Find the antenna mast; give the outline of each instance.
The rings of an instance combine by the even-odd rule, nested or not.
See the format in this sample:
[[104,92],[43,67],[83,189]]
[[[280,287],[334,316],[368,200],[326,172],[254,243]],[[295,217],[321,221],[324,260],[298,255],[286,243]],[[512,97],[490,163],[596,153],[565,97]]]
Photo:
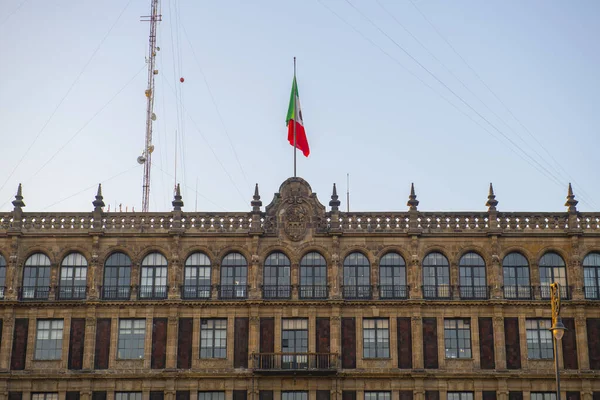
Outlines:
[[156,117],[153,112],[154,100],[154,76],[158,74],[158,70],[155,69],[155,60],[157,48],[156,45],[156,36],[157,22],[161,21],[162,15],[159,14],[159,0],[151,0],[151,16],[141,16],[143,22],[150,22],[149,47],[148,57],[146,61],[148,65],[148,85],[145,94],[147,98],[146,123],[145,145],[142,154],[138,159],[138,163],[144,164],[143,188],[142,207],[142,212],[148,212],[149,206],[150,183],[151,165],[151,155],[154,150],[152,143],[152,124]]

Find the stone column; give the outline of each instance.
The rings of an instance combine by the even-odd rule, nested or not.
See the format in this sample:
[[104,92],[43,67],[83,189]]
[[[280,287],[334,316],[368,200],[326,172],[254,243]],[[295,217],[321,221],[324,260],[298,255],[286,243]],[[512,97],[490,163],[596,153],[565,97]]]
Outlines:
[[10,368],[10,356],[11,352],[13,335],[14,327],[14,316],[13,310],[7,308],[5,314],[9,316],[3,319],[3,330],[1,333],[3,339],[0,345],[0,371],[8,371]]
[[450,285],[452,289],[451,298],[455,300],[459,300],[460,299],[459,278],[459,266],[458,264],[454,262],[450,262],[449,264],[450,272]]
[[419,309],[418,315],[412,317],[412,324],[411,328],[412,336],[413,360],[413,369],[421,370],[424,369],[423,341],[423,328],[422,323],[421,312]]
[[567,273],[568,283],[572,289],[571,297],[575,300],[581,300],[585,299],[583,270],[579,247],[579,235],[573,235],[571,238],[571,250],[570,259],[566,261],[567,267]]
[[576,336],[577,347],[579,366],[579,371],[585,371],[590,369],[589,360],[588,347],[587,328],[585,314],[585,310],[584,306],[578,306],[576,312],[575,322]]
[[166,364],[166,369],[175,369],[177,366],[177,346],[178,324],[177,308],[172,307],[169,311],[167,331]]
[[530,284],[534,289],[531,297],[537,300],[541,299],[541,291],[540,287],[541,285],[539,267],[539,260],[531,260],[530,265]]
[[172,237],[170,258],[168,268],[167,282],[168,288],[168,299],[181,299],[180,288],[183,282],[182,275],[182,263],[179,252],[180,244],[180,235],[175,233]]
[[[250,312],[249,323],[249,333],[248,350],[250,357],[254,353],[259,353],[260,328],[260,319],[258,316],[258,308],[255,306],[253,306]],[[252,364],[252,362],[249,363]]]
[[95,341],[96,331],[96,326],[95,309],[92,308],[91,310],[88,310],[88,314],[85,320],[85,329],[84,348],[84,352],[82,370],[94,370]]
[[99,265],[99,235],[92,235],[92,251],[91,258],[89,262],[87,274],[87,284],[88,290],[87,297],[91,300],[95,300],[99,298],[98,288],[99,284],[97,280],[97,271],[101,269]]
[[497,235],[491,235],[490,238],[491,258],[491,262],[488,268],[488,273],[487,275],[488,283],[491,287],[490,295],[491,299],[503,299],[503,289],[502,291],[503,281],[502,276],[503,276],[500,258],[500,250]]
[[292,262],[291,264],[290,273],[291,295],[291,299],[296,300],[299,298],[299,263],[297,262]]
[[262,296],[263,270],[263,266],[261,262],[258,254],[253,254],[251,258],[250,270],[248,275],[253,278],[248,280],[248,284],[250,285],[249,294],[249,299],[260,299]]
[[221,271],[221,266],[220,262],[215,260],[212,264],[211,275],[211,299],[218,299],[219,297],[219,290]]
[[20,280],[22,276],[21,270],[18,263],[19,257],[18,258],[19,242],[19,236],[16,235],[11,237],[11,250],[9,258],[7,261],[5,283],[6,288],[4,295],[5,300],[17,300],[18,296],[18,289],[22,283]]
[[331,257],[331,274],[328,274],[329,294],[330,299],[342,299],[342,292],[341,288],[343,275],[343,271],[340,267],[339,240],[339,236],[332,236]]
[[418,235],[412,236],[410,248],[411,253],[411,257],[410,262],[408,268],[407,275],[408,284],[410,287],[410,299],[423,299],[422,284],[422,268],[421,261],[419,255],[419,244]]
[[506,370],[506,350],[505,346],[504,323],[504,319],[502,315],[502,311],[501,307],[497,307],[494,311],[493,323],[494,339],[494,347],[496,370]]
[[[337,312],[336,314],[331,317],[330,324],[330,349],[331,353],[335,353],[341,356],[341,318],[339,315],[339,307],[335,307]],[[333,315],[334,313],[334,309],[331,310]],[[341,358],[339,362],[341,364]]]

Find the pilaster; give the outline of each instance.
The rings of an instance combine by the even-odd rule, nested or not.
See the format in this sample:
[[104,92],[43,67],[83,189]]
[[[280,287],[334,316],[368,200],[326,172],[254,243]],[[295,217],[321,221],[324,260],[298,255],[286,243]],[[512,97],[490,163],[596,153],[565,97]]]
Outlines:
[[420,315],[421,311],[416,309],[414,313],[418,315],[412,317],[412,324],[411,328],[412,336],[413,360],[413,369],[420,370],[424,369],[423,342],[423,332],[422,319]]
[[502,309],[500,306],[494,308],[493,322],[494,340],[494,347],[496,370],[506,370],[507,367],[506,362],[506,351],[505,344],[504,323],[504,319]]

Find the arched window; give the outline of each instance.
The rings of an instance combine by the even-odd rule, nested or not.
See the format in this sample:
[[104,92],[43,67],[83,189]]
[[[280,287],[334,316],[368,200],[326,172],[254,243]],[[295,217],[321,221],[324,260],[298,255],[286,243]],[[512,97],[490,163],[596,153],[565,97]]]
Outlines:
[[6,275],[6,262],[3,256],[1,254],[0,257],[0,299],[3,299],[4,297],[5,286],[6,282],[5,283]]
[[488,289],[486,279],[486,269],[484,259],[478,254],[470,251],[462,256],[459,262],[459,281],[460,299],[488,299]]
[[406,282],[406,265],[404,259],[398,253],[386,253],[381,259],[379,265],[379,290],[381,299],[403,299],[408,297]]
[[450,280],[449,263],[447,259],[443,254],[436,252],[427,255],[423,261],[423,297],[431,299],[447,299],[451,298],[450,285]]
[[584,284],[585,298],[588,299],[600,300],[600,253],[590,253],[585,257],[583,262],[584,274]]
[[504,297],[507,299],[532,299],[532,293],[530,284],[529,267],[527,259],[519,253],[509,253],[503,260]]
[[304,255],[300,263],[300,285],[299,296],[303,299],[322,299],[328,297],[327,282],[327,267],[325,259],[322,255],[317,252],[311,252]]
[[182,292],[182,298],[187,299],[209,299],[211,294],[211,262],[207,255],[198,252],[190,255],[185,262],[184,277],[184,284]]
[[64,258],[61,264],[60,275],[60,279],[58,291],[58,299],[63,300],[77,300],[86,298],[87,284],[87,261],[83,255],[79,253],[71,253]]
[[167,298],[167,293],[168,289],[167,282],[167,260],[163,255],[157,252],[155,252],[147,255],[142,261],[141,276],[141,284],[139,290],[139,299],[163,299]]
[[47,300],[49,295],[50,283],[50,260],[44,253],[35,253],[26,260],[23,273],[23,285],[21,291],[21,299],[26,300],[36,299],[37,300]]
[[560,284],[560,295],[562,299],[568,299],[570,294],[568,288],[565,263],[561,256],[555,253],[547,253],[542,256],[539,263],[540,285],[541,299],[550,299],[550,284],[556,282]]
[[343,289],[343,296],[347,299],[366,299],[371,298],[370,271],[370,265],[368,259],[361,253],[355,252],[348,255],[345,259],[343,265],[343,278],[344,282]]
[[239,253],[230,253],[224,257],[221,267],[221,284],[219,293],[221,298],[226,299],[243,299],[247,298],[247,275],[248,265],[244,256]]
[[130,257],[123,253],[118,252],[110,255],[105,262],[104,269],[104,274],[102,290],[102,298],[108,300],[130,300],[131,278],[131,261]]
[[291,287],[290,276],[291,264],[289,258],[284,254],[280,252],[276,252],[270,254],[265,261],[264,265],[263,284],[263,298],[268,299],[291,298]]

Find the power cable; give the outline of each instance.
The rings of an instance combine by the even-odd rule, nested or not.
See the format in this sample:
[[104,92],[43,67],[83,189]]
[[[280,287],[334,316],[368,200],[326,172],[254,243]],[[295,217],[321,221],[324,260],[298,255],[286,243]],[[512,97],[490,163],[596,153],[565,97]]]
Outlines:
[[23,0],[12,12],[8,14],[0,24],[0,27],[4,25],[12,16],[18,12],[21,8],[28,0]]

